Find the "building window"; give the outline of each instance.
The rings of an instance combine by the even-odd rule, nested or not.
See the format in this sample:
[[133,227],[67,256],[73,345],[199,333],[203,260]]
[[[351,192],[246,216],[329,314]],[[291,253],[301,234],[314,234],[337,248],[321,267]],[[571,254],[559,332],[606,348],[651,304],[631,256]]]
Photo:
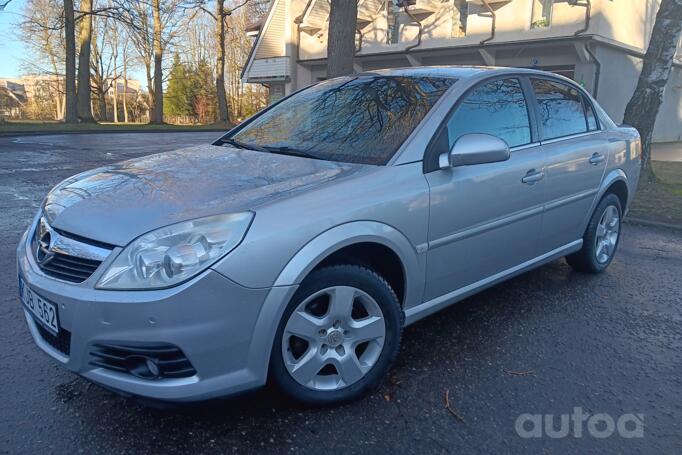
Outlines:
[[387,44],[395,44],[399,42],[399,36],[400,32],[399,27],[399,16],[400,8],[391,0],[387,0],[386,4],[387,12],[387,23],[388,27],[387,32],[387,36],[386,40]]
[[541,28],[550,26],[551,22],[552,8],[553,0],[532,0],[532,7],[531,28]]
[[467,0],[454,0],[453,18],[452,37],[462,37],[466,35],[466,29],[468,13],[468,4]]

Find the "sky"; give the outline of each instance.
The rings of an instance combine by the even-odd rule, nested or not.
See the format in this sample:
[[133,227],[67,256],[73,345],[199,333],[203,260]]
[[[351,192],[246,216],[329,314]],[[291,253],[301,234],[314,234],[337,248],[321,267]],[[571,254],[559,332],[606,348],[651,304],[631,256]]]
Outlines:
[[[5,77],[17,77],[21,75],[21,65],[24,51],[24,47],[20,40],[15,36],[15,31],[22,19],[21,13],[25,4],[25,0],[12,0],[0,14],[0,78]],[[1,5],[6,0],[0,0]]]
[[[0,11],[0,78],[17,78],[23,75],[22,66],[25,56],[25,48],[21,40],[17,37],[16,33],[23,18],[23,10],[27,0],[11,0],[4,10]],[[139,68],[136,72],[134,69],[128,77],[132,79],[138,79],[145,88],[146,86],[144,74]],[[1,5],[7,0],[0,0]]]

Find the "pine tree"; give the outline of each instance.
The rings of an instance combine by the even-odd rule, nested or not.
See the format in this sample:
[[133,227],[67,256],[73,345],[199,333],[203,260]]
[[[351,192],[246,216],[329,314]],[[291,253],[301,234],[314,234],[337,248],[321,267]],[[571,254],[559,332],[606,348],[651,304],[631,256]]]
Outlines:
[[189,116],[193,115],[192,98],[192,81],[187,66],[180,59],[179,55],[175,53],[170,73],[167,88],[165,95],[164,110],[164,114],[171,117],[176,116]]

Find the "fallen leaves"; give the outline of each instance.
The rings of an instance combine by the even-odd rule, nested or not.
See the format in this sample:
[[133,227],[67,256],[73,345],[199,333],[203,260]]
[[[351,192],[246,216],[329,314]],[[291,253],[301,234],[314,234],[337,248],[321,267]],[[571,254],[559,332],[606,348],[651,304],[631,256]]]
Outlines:
[[464,419],[454,407],[450,404],[449,395],[449,390],[447,389],[446,388],[444,398],[445,404],[445,408],[456,418],[463,423],[465,423]]
[[507,374],[514,376],[525,376],[532,375],[534,374],[534,370],[522,371],[516,371],[505,369],[501,369]]

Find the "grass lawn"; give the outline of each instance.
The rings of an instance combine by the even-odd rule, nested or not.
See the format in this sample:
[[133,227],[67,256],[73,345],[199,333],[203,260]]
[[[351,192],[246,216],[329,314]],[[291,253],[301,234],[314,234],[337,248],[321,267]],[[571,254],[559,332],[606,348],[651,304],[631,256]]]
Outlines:
[[659,182],[646,184],[641,180],[630,209],[629,216],[644,220],[664,223],[682,227],[682,162],[674,162],[652,161],[652,167]]
[[135,123],[106,123],[84,124],[69,124],[53,121],[12,121],[8,120],[0,124],[0,134],[23,133],[33,133],[52,132],[56,133],[69,132],[102,132],[129,131],[131,132],[142,131],[226,131],[230,128],[223,126],[214,124],[202,125],[173,125],[167,124],[159,125],[155,125]]

